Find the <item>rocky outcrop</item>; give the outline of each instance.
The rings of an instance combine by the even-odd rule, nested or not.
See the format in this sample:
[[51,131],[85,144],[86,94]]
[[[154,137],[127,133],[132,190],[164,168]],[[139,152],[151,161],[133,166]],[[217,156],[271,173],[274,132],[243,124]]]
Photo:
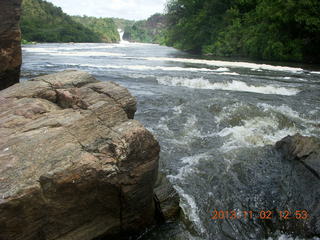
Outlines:
[[[113,82],[99,82],[86,72],[68,70],[63,72],[36,78],[10,87],[0,92],[0,240],[41,240],[62,239],[87,240],[103,236],[126,236],[137,233],[155,222],[155,206],[153,190],[157,175],[159,152],[159,145],[150,132],[145,129],[138,121],[133,120],[137,102],[126,89]],[[168,209],[168,215],[172,215]]]
[[171,220],[173,220],[179,215],[180,211],[180,207],[179,205],[180,199],[178,194],[164,174],[160,173],[159,172],[158,178],[156,182],[154,190],[155,196],[155,201],[157,209],[161,216],[160,217],[162,221]]
[[[276,143],[276,148],[282,155],[283,161],[289,161],[293,167],[292,172],[296,174],[292,178],[290,185],[291,185],[290,191],[287,194],[291,200],[286,202],[287,206],[286,208],[290,211],[290,218],[278,223],[278,226],[281,230],[301,236],[306,237],[320,236],[320,157],[320,139],[313,137],[307,137],[297,134],[293,136],[288,136]],[[304,209],[307,213],[307,218],[304,218],[305,212],[299,215]],[[308,188],[303,188],[303,186],[308,186]]]
[[276,143],[276,148],[282,152],[285,159],[298,161],[306,167],[310,172],[312,174],[320,180],[320,140],[314,137],[308,137],[302,136],[299,134],[292,136],[288,136],[280,141]]
[[19,82],[20,71],[21,61],[21,37],[19,25],[21,0],[1,0],[0,3],[1,14],[0,15],[0,90],[8,87],[18,82]]

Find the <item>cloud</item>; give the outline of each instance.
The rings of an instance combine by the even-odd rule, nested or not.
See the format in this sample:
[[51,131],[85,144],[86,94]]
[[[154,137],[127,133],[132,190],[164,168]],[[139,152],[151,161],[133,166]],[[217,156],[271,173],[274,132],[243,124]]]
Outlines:
[[109,1],[103,0],[48,0],[46,1],[51,2],[55,5],[61,7],[63,11],[70,15],[83,15],[99,17],[115,17],[136,20],[146,19],[150,16],[155,13],[163,12],[166,4],[166,0],[107,0]]

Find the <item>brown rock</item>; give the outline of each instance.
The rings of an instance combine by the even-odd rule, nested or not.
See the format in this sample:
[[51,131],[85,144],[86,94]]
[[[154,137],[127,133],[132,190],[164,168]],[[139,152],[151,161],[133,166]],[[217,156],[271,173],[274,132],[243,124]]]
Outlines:
[[21,35],[19,25],[21,0],[1,0],[0,3],[1,14],[0,15],[0,90],[8,87],[18,82],[19,82],[20,71],[21,61]]
[[154,222],[154,213],[153,188],[157,175],[159,152],[159,145],[152,135],[137,121],[128,119],[133,118],[136,107],[136,101],[125,88],[111,82],[99,82],[87,73],[79,71],[67,71],[41,77],[12,86],[0,92],[0,240],[44,240],[59,239],[88,240],[101,236],[130,235],[142,230]]

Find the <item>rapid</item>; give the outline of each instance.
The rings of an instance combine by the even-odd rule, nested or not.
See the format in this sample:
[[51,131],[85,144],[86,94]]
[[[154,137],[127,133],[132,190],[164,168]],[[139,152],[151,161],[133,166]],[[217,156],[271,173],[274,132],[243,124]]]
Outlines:
[[80,69],[91,73],[98,79],[104,81],[113,81],[128,88],[138,101],[138,109],[135,118],[156,136],[161,146],[160,171],[164,173],[179,193],[184,217],[182,221],[166,224],[148,231],[139,238],[146,240],[175,239],[299,239],[280,232],[271,233],[257,221],[235,220],[211,220],[211,212],[215,209],[227,211],[260,210],[273,204],[280,206],[289,198],[281,186],[283,184],[291,184],[286,177],[292,170],[290,165],[282,160],[272,146],[277,141],[288,135],[299,133],[303,135],[320,137],[320,70],[313,66],[303,66],[296,64],[267,63],[201,58],[167,47],[152,44],[130,43],[123,41],[119,44],[69,43],[40,44],[23,46],[23,62],[21,79],[26,80],[39,75],[70,69]]

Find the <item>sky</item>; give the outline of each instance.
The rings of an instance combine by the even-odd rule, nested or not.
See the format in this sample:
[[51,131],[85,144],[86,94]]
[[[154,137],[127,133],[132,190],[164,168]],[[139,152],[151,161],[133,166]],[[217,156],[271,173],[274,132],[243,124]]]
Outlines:
[[133,20],[139,20],[146,19],[150,16],[155,13],[163,13],[165,6],[167,0],[45,0],[52,3],[57,6],[61,7],[64,12],[70,15],[83,15],[99,17],[115,17]]

